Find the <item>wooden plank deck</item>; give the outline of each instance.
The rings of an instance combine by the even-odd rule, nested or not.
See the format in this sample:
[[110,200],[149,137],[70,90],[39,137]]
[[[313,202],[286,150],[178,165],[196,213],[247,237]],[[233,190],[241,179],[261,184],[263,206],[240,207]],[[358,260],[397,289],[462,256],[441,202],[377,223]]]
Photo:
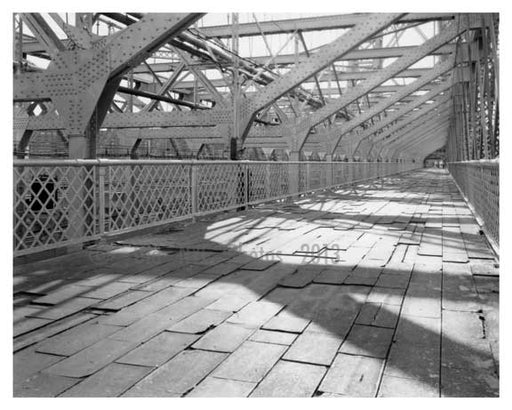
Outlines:
[[135,237],[108,245],[97,245],[74,254],[14,268],[14,396],[166,396],[170,397],[259,396],[303,397],[376,396],[498,396],[498,262],[479,231],[479,227],[448,174],[442,170],[423,170],[384,179],[384,185],[362,184],[352,189],[326,191],[290,202],[267,204],[242,212],[225,213],[158,234]]

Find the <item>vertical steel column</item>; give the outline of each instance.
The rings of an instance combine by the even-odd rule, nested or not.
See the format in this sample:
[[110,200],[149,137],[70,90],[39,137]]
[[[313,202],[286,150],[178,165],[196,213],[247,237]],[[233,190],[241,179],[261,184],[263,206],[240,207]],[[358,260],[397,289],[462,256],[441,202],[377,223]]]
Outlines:
[[326,154],[325,158],[326,164],[326,186],[329,187],[333,185],[333,167],[332,154]]
[[[305,190],[308,191],[310,191],[311,187],[311,164],[308,160],[308,162],[305,162],[306,172]],[[300,165],[299,167],[299,173],[300,171]]]
[[298,163],[300,159],[300,155],[299,151],[291,151],[289,157],[288,171],[289,175],[289,194],[293,195],[299,192],[299,177],[300,167]]
[[198,183],[197,166],[191,163],[189,170],[189,189],[191,212],[194,221],[195,220],[195,216],[198,212],[198,205],[197,207],[198,199],[197,195],[198,193]]
[[232,40],[233,62],[233,85],[232,89],[233,113],[233,129],[230,144],[230,159],[234,160],[238,159],[238,149],[240,129],[240,111],[240,86],[239,63],[238,53],[239,51],[239,17],[238,13],[232,13]]
[[99,233],[102,234],[105,232],[105,177],[107,169],[102,166],[97,166],[98,172],[98,213]]

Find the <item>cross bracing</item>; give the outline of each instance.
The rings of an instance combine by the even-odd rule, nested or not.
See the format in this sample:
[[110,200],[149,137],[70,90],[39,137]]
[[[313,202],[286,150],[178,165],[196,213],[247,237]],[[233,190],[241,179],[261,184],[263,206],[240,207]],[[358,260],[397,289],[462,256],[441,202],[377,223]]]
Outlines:
[[[300,159],[301,151],[314,153],[319,157],[388,161],[422,159],[443,145],[452,159],[496,158],[499,154],[499,91],[498,13],[396,13],[350,14],[261,21],[256,14],[247,14],[242,24],[233,13],[225,25],[225,16],[196,13],[173,14],[111,13],[20,13],[14,15],[14,150],[18,157],[36,155],[42,140],[62,155],[78,158],[92,158],[112,155],[137,157],[151,152],[156,157],[192,158],[213,151],[221,158],[240,159],[257,149],[262,158],[269,159],[275,150],[284,150],[291,159]],[[436,124],[436,112],[443,109],[443,124]]]

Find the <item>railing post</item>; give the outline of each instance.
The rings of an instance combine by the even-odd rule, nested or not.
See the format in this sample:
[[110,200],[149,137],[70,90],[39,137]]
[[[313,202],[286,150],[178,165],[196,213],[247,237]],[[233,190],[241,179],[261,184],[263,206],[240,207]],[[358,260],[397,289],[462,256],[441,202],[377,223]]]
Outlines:
[[198,185],[198,177],[197,172],[198,174],[197,166],[191,163],[190,168],[189,176],[190,175],[189,181],[190,187],[189,191],[190,193],[190,197],[191,213],[194,220],[196,215],[198,211],[197,203],[198,199],[197,197]]
[[289,156],[288,170],[289,178],[289,185],[288,187],[289,191],[289,195],[296,195],[299,191],[299,176],[300,168],[298,163],[299,159],[299,151],[292,151]]
[[242,167],[245,168],[243,175],[245,175],[244,182],[245,189],[244,192],[244,204],[246,207],[249,202],[250,194],[250,187],[249,164],[241,164]]
[[326,166],[326,186],[330,188],[333,184],[333,169],[332,154],[328,154],[325,156]]
[[271,169],[271,164],[270,162],[265,164],[265,194],[266,198],[270,198],[271,194],[271,190],[270,185],[271,181],[270,172],[271,174],[270,167]]
[[98,211],[99,231],[100,235],[105,233],[105,181],[106,167],[102,167],[101,165],[96,165],[98,172]]
[[85,236],[87,231],[86,222],[87,224],[86,201],[88,200],[86,187],[91,184],[91,182],[87,174],[87,167],[68,167],[68,176],[70,183],[66,193],[69,205],[67,212],[68,226],[66,232],[66,236],[68,240],[77,240]]
[[310,191],[311,187],[311,163],[309,162],[305,162],[306,171],[305,186],[305,191]]

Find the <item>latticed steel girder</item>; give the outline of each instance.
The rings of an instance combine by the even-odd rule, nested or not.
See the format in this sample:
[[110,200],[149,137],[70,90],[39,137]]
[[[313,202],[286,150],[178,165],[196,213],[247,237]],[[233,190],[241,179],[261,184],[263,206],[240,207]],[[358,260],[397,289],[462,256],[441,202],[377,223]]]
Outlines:
[[38,13],[21,13],[20,15],[22,20],[29,27],[31,32],[34,34],[43,47],[45,52],[46,52],[53,58],[57,56],[61,52],[67,49],[48,24]]
[[447,140],[447,125],[427,137],[421,138],[413,141],[409,141],[406,145],[396,147],[390,158],[394,159],[401,155],[405,157],[423,157],[445,145]]
[[422,105],[432,100],[440,94],[448,90],[453,85],[451,81],[447,80],[434,88],[425,94],[400,107],[395,111],[386,116],[386,117],[372,126],[362,132],[349,137],[355,145],[355,151],[357,152],[361,142],[366,139],[370,138],[383,128],[397,121],[400,121],[403,117]]
[[[454,55],[447,59],[436,64],[431,71],[425,74],[407,86],[403,86],[390,97],[374,105],[368,110],[349,121],[344,123],[339,126],[334,126],[329,129],[327,136],[331,145],[332,152],[335,151],[343,136],[362,124],[369,120],[401,100],[419,90],[453,68],[454,60]],[[386,125],[384,120],[367,130],[357,137],[361,140],[365,138],[372,129],[380,124]],[[380,129],[381,127],[375,129]]]
[[323,47],[312,55],[306,60],[299,63],[288,73],[270,83],[253,97],[241,102],[241,135],[243,141],[246,137],[254,117],[257,112],[272,103],[285,94],[300,85],[303,81],[317,73],[334,62],[346,53],[363,43],[368,39],[383,30],[404,15],[403,13],[385,13],[383,14],[373,14],[366,16],[364,22],[360,22],[333,42]]
[[[70,40],[60,41],[40,16],[29,12],[23,18],[43,48],[53,59],[46,71],[15,75],[15,101],[52,100],[57,112],[36,116],[19,115],[15,120],[15,127],[22,131],[59,129],[69,134],[82,134],[95,117],[98,127],[121,129],[126,138],[168,138],[219,143],[231,136],[242,136],[246,147],[265,146],[298,150],[315,146],[332,155],[342,146],[346,154],[352,156],[358,153],[369,156],[377,149],[401,143],[403,137],[416,135],[414,127],[433,120],[439,108],[452,101],[434,97],[452,85],[438,80],[462,60],[479,61],[478,86],[488,99],[483,102],[473,95],[484,110],[490,97],[489,87],[485,81],[491,79],[490,68],[480,62],[489,52],[475,52],[476,42],[449,43],[467,29],[482,26],[484,20],[474,16],[459,19],[459,14],[363,14],[320,17],[284,21],[285,25],[268,22],[242,24],[238,27],[241,36],[261,35],[261,28],[265,34],[335,28],[348,29],[341,37],[306,57],[302,54],[273,56],[273,64],[289,64],[290,71],[283,75],[270,76],[271,81],[234,103],[240,123],[237,130],[234,123],[235,112],[228,102],[229,92],[216,90],[226,86],[226,79],[208,79],[205,70],[212,67],[212,60],[199,59],[194,61],[181,51],[181,62],[139,65],[156,49],[199,18],[199,14],[155,14],[141,15],[134,12],[127,28],[107,37],[91,36],[74,50],[67,50],[73,31],[68,33]],[[292,92],[337,60],[383,59],[398,58],[383,69],[363,69],[345,72],[325,71],[322,76],[322,82],[337,80],[339,91],[339,81],[360,81],[355,86],[345,88],[338,99],[328,99],[323,86],[327,103],[308,115],[300,114],[295,120],[280,114],[282,125],[252,127],[256,113],[273,104],[282,96]],[[94,116],[101,98],[108,86],[112,96],[122,76],[128,69],[133,70],[133,78],[139,81],[137,74],[148,73],[152,75],[153,87],[151,91],[146,75],[139,92],[148,95],[163,96],[170,91],[183,93],[187,100],[202,98],[218,101],[214,108],[201,111],[153,111],[158,105],[156,98],[139,113],[112,113],[102,117]],[[356,49],[359,45],[384,33],[384,29],[394,23],[404,24],[396,30],[408,29],[406,24],[437,20],[451,21],[439,33],[419,46]],[[369,97],[368,107],[345,123],[323,127],[326,121],[364,97]],[[231,36],[231,26],[193,29],[183,34],[182,40],[203,32],[208,37],[213,32],[223,30]],[[444,56],[432,69],[410,67],[424,57],[433,55]],[[400,87],[384,85],[387,80],[400,77],[416,77],[416,81]],[[176,84],[177,72],[193,71],[197,80]],[[162,70],[174,70],[175,78],[156,76]],[[455,82],[466,81],[468,68],[457,67],[463,77]],[[373,125],[357,133],[352,132],[371,120]],[[428,90],[428,94],[416,96],[417,90]],[[459,120],[456,132],[465,124]],[[202,91],[198,91],[198,80],[203,84]],[[460,104],[464,97],[459,97],[455,103]],[[25,51],[36,45],[29,43]],[[234,67],[220,64],[223,69]],[[309,110],[319,107],[311,104]],[[91,48],[83,49],[88,42]],[[424,104],[432,99],[434,104]]]
[[[426,119],[426,114],[436,111],[444,104],[451,103],[451,97],[448,95],[443,95],[435,99],[434,99],[432,104],[424,104],[411,114],[407,116],[401,118],[395,123],[391,125],[376,137],[372,139],[372,143],[373,142],[383,141],[394,133],[400,130],[409,124],[417,120],[421,122],[424,116]],[[448,86],[451,84],[445,84],[444,86]]]
[[393,156],[396,152],[400,150],[400,147],[406,144],[411,141],[420,141],[429,138],[430,136],[442,131],[446,131],[449,123],[449,116],[444,115],[437,118],[435,122],[429,124],[415,132],[408,134],[389,143],[384,147],[382,147],[379,153],[380,156],[389,158]]
[[[422,125],[433,116],[437,115],[438,110],[441,105],[450,103],[451,101],[448,96],[443,96],[435,100],[433,104],[425,104],[410,115],[401,118],[395,123],[386,128],[378,137],[368,142],[365,146],[371,145],[377,143],[386,144],[393,140],[396,134],[400,134],[409,132],[414,129],[414,126]],[[338,147],[338,151],[342,152],[349,157],[356,156],[355,148],[359,142],[348,139]]]
[[378,155],[385,156],[389,156],[388,153],[392,148],[412,138],[418,137],[422,137],[436,129],[442,124],[444,124],[449,121],[450,117],[449,113],[440,113],[437,111],[430,116],[421,118],[421,121],[417,121],[415,128],[411,126],[407,131],[387,140],[380,141],[372,146],[377,154]]
[[435,129],[441,124],[450,120],[449,114],[439,114],[429,119],[426,119],[424,123],[415,128],[404,133],[386,142],[381,141],[378,143],[370,143],[369,145],[368,156],[375,157],[384,156],[394,146],[404,139],[421,134],[422,135]]
[[[353,50],[340,57],[337,61],[354,61],[374,59],[397,58],[402,56],[418,46],[398,46],[394,47],[361,49]],[[307,59],[307,54],[282,54],[274,56],[269,63],[269,56],[262,56],[250,57],[249,60],[259,65],[265,65],[269,68],[292,66]],[[469,53],[469,44],[461,44],[458,46],[454,44],[445,44],[431,53],[431,55],[446,55],[454,53],[457,47],[457,62],[464,62],[469,61],[470,56],[474,60],[474,53]],[[138,66],[133,69],[133,74],[151,74],[151,71],[158,73],[165,73],[173,71],[179,66],[180,62],[157,62],[152,64]],[[347,80],[364,78],[365,72],[354,72],[349,78],[349,74],[342,71],[336,73],[340,81]],[[203,61],[200,68],[207,69],[216,69],[220,66],[229,67],[228,65],[223,63]],[[335,80],[333,73],[326,73],[322,75],[321,82]],[[194,82],[190,81],[183,81],[180,85],[184,88],[191,88]],[[218,80],[212,79],[212,84],[219,86],[225,85],[224,80]],[[145,83],[149,80],[142,76],[137,79]],[[308,78],[302,83],[313,82],[314,78]],[[471,49],[475,48],[475,44],[471,44]]]
[[[249,36],[260,36],[262,31],[267,35],[293,32],[295,30],[300,30],[304,32],[318,30],[347,29],[366,21],[367,14],[347,14],[345,15],[336,15],[311,17],[263,22],[240,24],[238,29],[240,37]],[[413,23],[433,21],[450,20],[454,18],[454,13],[409,13],[401,16],[397,23]],[[232,27],[229,25],[221,25],[217,26],[203,27],[199,30],[208,37],[221,38],[228,38],[232,36]]]
[[97,104],[109,80],[117,79],[117,84],[120,80],[120,75],[130,67],[138,64],[163,43],[199,19],[203,15],[199,13],[180,14],[165,13],[147,14],[140,22],[116,34],[94,42],[92,49],[59,50],[43,73],[28,73],[14,76],[14,101],[50,99],[56,107],[67,134],[83,135],[92,117]]
[[[212,109],[211,110],[182,112],[178,111],[164,112],[159,111],[130,113],[112,113],[107,115],[102,125],[105,128],[140,128],[194,126],[200,126],[211,127],[220,124],[227,124],[232,122],[231,116],[232,110]],[[27,129],[40,130],[61,129],[65,129],[65,125],[62,119],[54,114],[28,118]]]
[[301,120],[297,127],[297,131],[300,133],[296,142],[299,149],[303,144],[311,128],[323,121],[357,99],[363,96],[387,80],[394,77],[398,73],[406,69],[423,58],[442,45],[452,40],[465,30],[467,26],[459,21],[452,22],[439,33],[416,48],[409,53],[398,59],[384,69],[378,71],[375,75],[360,83],[356,86],[350,89],[341,97],[329,103],[309,116]]
[[427,133],[434,128],[436,128],[440,125],[439,121],[444,122],[442,121],[448,122],[450,116],[441,116],[436,119],[436,123],[428,124],[424,124],[428,127],[418,129],[406,134],[401,138],[397,138],[392,142],[386,143],[385,147],[382,147],[382,145],[378,148],[367,140],[362,143],[359,149],[362,157],[367,158],[387,158],[391,156],[389,154],[385,155],[391,149],[397,145],[399,145],[404,141],[409,140],[416,137],[421,134],[426,137],[428,136]]

